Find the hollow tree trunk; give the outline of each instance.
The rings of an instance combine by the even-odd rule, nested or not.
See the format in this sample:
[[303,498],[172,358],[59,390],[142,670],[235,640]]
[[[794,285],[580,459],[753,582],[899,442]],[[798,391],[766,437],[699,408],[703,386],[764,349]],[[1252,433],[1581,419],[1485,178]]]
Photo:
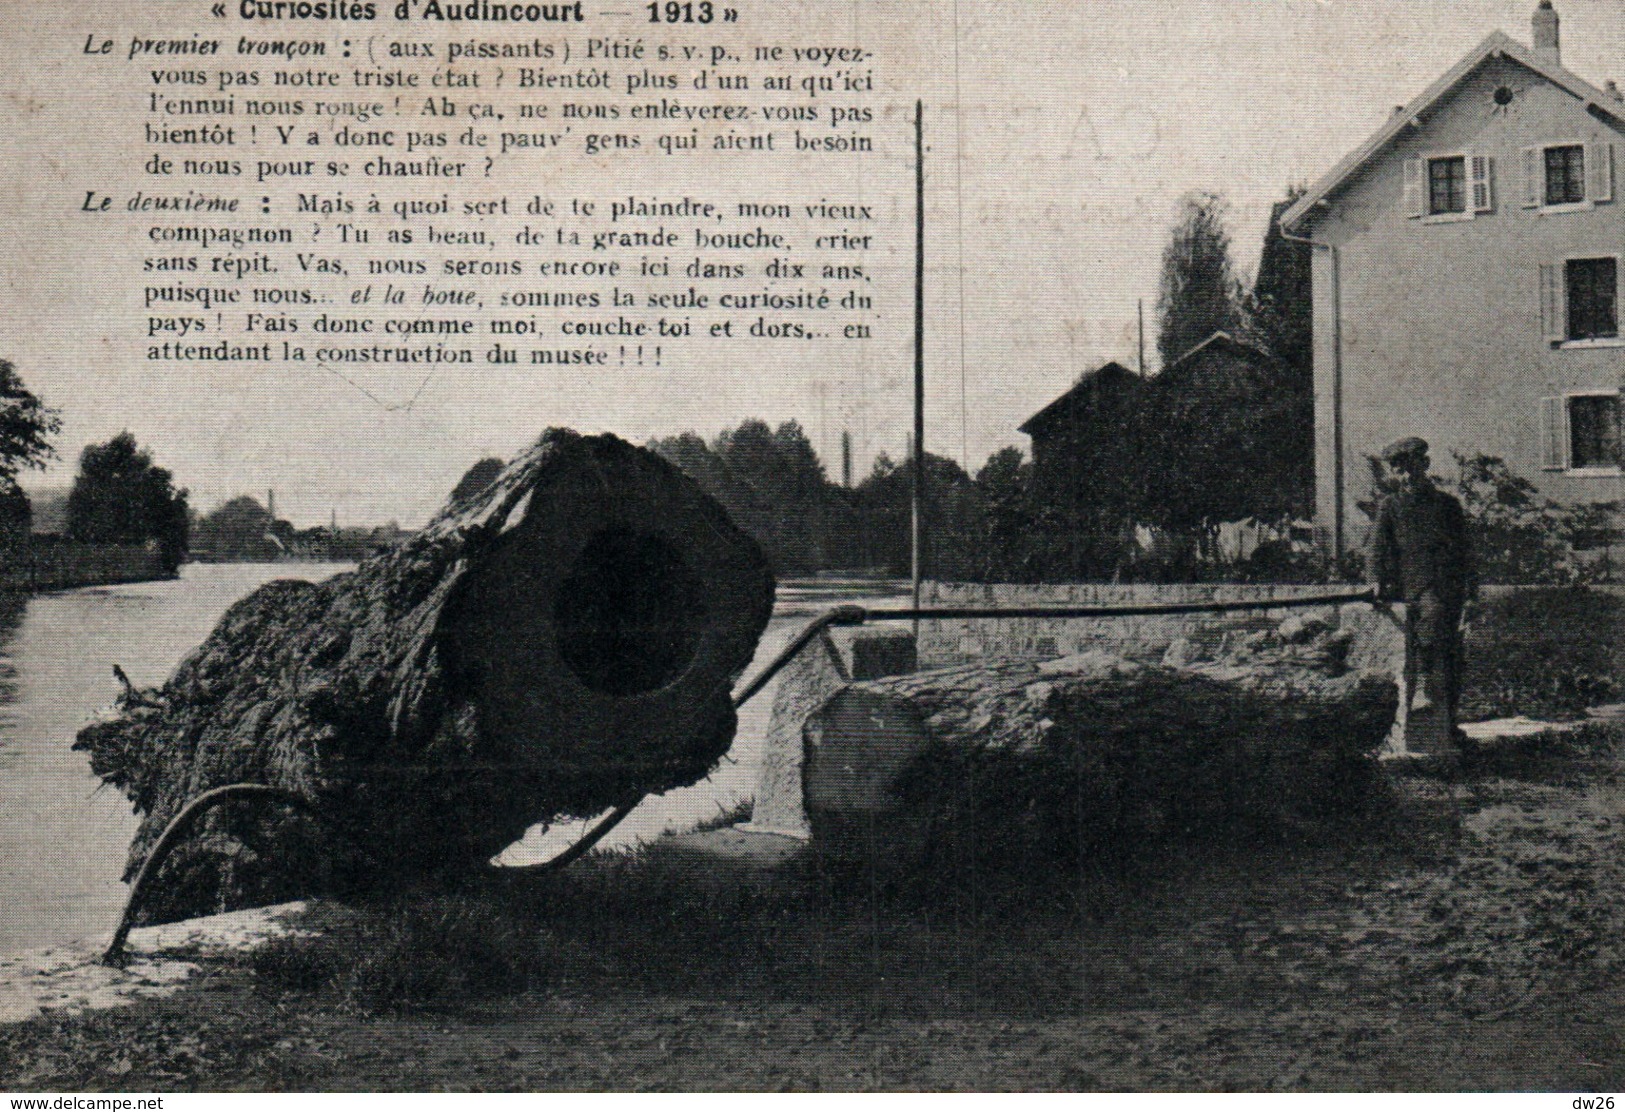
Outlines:
[[771,611],[774,582],[759,548],[695,484],[654,454],[609,436],[587,437],[555,428],[482,490],[449,502],[428,526],[401,546],[325,582],[273,581],[237,603],[159,690],[126,696],[117,719],[85,728],[76,741],[103,780],[124,790],[144,817],[131,849],[127,876],[137,869],[163,826],[190,797],[224,784],[246,780],[290,789],[316,806],[329,822],[230,807],[213,813],[159,876],[152,919],[241,906],[359,879],[389,885],[478,866],[538,823],[585,815],[703,778],[729,748],[735,727],[731,683],[748,664]]

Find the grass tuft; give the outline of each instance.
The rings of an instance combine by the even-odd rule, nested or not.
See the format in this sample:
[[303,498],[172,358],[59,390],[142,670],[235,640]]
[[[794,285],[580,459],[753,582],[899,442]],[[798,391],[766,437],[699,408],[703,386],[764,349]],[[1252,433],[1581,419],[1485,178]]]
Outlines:
[[329,995],[341,1006],[368,1013],[420,1010],[520,992],[538,983],[546,972],[542,951],[547,937],[532,924],[522,923],[489,897],[474,891],[399,898],[389,904],[365,908],[356,924],[334,930],[316,939],[282,939],[255,952],[251,964],[263,990]]
[[726,829],[749,821],[753,817],[754,805],[753,799],[748,798],[735,803],[732,807],[724,808],[719,805],[717,814],[700,822],[693,827],[694,832],[700,833]]

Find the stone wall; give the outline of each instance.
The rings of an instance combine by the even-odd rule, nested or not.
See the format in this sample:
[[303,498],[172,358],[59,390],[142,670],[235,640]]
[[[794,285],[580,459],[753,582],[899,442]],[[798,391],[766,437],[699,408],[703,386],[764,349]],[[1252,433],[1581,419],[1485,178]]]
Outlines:
[[[920,626],[919,668],[929,669],[1002,659],[1052,659],[1100,649],[1133,660],[1183,665],[1221,656],[1230,640],[1277,628],[1289,620],[1321,622],[1352,634],[1347,662],[1353,670],[1391,674],[1404,689],[1404,607],[1378,608],[1364,602],[1311,607],[1284,607],[1245,611],[1080,618],[978,618],[924,621]],[[981,609],[1080,606],[1139,606],[1212,602],[1243,602],[1344,593],[1345,589],[1324,585],[1230,584],[961,584],[930,582],[923,585],[922,606]],[[1399,753],[1420,748],[1415,740],[1407,744],[1405,704],[1403,697],[1390,748]]]
[[[1160,660],[1177,641],[1198,654],[1221,648],[1224,639],[1272,628],[1305,608],[1286,607],[1257,611],[1084,618],[972,618],[921,622],[919,652],[920,668],[934,668],[994,659],[1047,659],[1100,650],[1139,660]],[[1056,584],[1042,585],[929,583],[924,585],[922,604],[927,607],[980,609],[1085,606],[1139,606],[1190,603],[1257,601],[1341,593],[1325,585],[1211,584]],[[1337,624],[1350,626],[1358,638],[1379,638],[1394,624],[1365,603],[1323,609],[1336,612]]]

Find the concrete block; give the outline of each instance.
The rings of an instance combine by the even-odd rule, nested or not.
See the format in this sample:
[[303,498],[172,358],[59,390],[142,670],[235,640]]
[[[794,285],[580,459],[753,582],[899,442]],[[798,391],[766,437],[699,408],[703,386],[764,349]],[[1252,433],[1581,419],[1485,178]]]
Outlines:
[[856,628],[834,630],[833,641],[851,681],[861,681],[911,673],[917,669],[916,643],[912,631],[905,627],[893,628]]
[[850,682],[911,673],[916,670],[916,646],[911,629],[882,627],[827,630],[805,648],[780,674],[767,737],[763,749],[752,818],[741,830],[804,839],[810,837],[803,787],[803,727],[809,715]]
[[739,827],[747,832],[777,834],[805,840],[811,835],[803,801],[802,776],[803,726],[808,716],[851,680],[851,675],[827,630],[807,645],[780,673],[767,736],[764,741],[751,821]]

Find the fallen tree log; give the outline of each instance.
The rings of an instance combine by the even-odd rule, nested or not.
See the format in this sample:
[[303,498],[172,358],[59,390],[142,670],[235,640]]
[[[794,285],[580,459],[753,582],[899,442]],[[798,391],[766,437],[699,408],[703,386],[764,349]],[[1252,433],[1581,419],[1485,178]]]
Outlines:
[[1147,841],[1292,832],[1352,813],[1369,800],[1381,781],[1374,756],[1393,723],[1398,695],[1391,675],[1346,671],[1341,660],[1347,644],[1296,646],[1276,643],[1250,646],[1225,660],[1178,668],[1133,662],[1100,651],[1048,662],[1005,662],[949,668],[848,685],[811,716],[805,728],[804,792],[814,844],[832,856],[878,859],[900,874],[929,875],[941,865],[960,870],[973,858],[1021,869],[1126,853]]
[[160,831],[190,798],[227,783],[247,781],[288,789],[325,819],[228,807],[210,813],[162,869],[147,914],[148,921],[229,909],[353,884],[396,885],[477,868],[536,824],[589,815],[698,780],[727,752],[736,726],[730,687],[751,659],[771,611],[774,582],[760,550],[697,485],[659,457],[615,438],[551,430],[489,483],[451,500],[427,527],[396,549],[321,583],[273,581],[237,603],[160,689],[125,693],[118,718],[85,728],[76,742],[104,781],[124,791],[144,817],[130,851],[126,879],[138,870]]

